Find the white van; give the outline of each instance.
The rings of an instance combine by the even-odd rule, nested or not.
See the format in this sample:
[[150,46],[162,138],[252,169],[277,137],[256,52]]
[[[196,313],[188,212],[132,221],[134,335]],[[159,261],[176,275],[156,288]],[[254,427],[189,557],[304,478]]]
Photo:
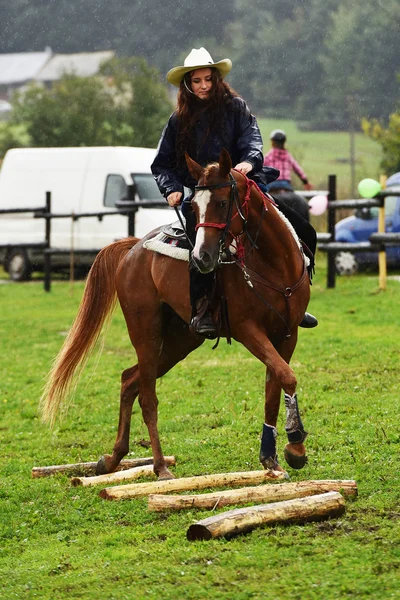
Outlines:
[[122,199],[144,200],[154,202],[165,202],[162,208],[138,208],[134,216],[134,235],[141,237],[156,227],[175,221],[175,214],[160,194],[149,168],[156,153],[155,149],[128,147],[84,147],[80,148],[38,148],[12,149],[6,153],[0,172],[0,261],[13,280],[21,280],[29,278],[33,270],[43,270],[46,221],[42,218],[35,218],[33,213],[1,214],[2,210],[13,209],[41,208],[45,206],[46,192],[51,192],[51,214],[72,214],[114,212],[113,216],[78,218],[51,218],[50,248],[58,251],[52,256],[52,267],[69,268],[71,251],[74,250],[74,265],[84,267],[90,266],[96,252],[106,245],[128,235],[128,217],[118,213],[115,204]]

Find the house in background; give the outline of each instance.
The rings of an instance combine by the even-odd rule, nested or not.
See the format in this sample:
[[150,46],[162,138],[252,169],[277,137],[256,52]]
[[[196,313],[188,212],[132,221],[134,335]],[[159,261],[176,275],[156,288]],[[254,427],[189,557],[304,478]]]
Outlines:
[[35,79],[35,78],[41,70],[52,57],[52,52],[50,48],[46,48],[44,52],[15,53],[5,54],[0,54],[0,100],[8,101],[14,92]]
[[0,54],[0,104],[4,115],[9,109],[9,102],[14,92],[32,82],[36,82],[49,86],[60,79],[64,74],[69,73],[83,77],[95,75],[99,70],[101,64],[115,56],[115,51],[104,51],[68,54],[53,54],[51,48],[47,47],[44,52],[37,52]]
[[68,73],[76,75],[80,77],[87,77],[97,74],[102,63],[114,57],[115,51],[100,51],[98,52],[66,54],[54,54],[35,76],[33,80],[51,86],[54,82],[59,80],[62,76]]

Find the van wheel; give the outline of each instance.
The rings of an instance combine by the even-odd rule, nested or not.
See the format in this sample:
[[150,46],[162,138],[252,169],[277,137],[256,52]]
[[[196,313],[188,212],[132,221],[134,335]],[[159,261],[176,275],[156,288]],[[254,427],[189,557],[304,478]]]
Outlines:
[[27,254],[25,250],[20,248],[15,248],[9,253],[7,260],[7,269],[9,276],[12,281],[19,282],[26,281],[31,278],[32,270],[32,265],[29,260]]
[[349,252],[338,252],[335,257],[335,267],[338,274],[343,275],[352,275],[358,272],[359,266],[357,261],[353,253]]

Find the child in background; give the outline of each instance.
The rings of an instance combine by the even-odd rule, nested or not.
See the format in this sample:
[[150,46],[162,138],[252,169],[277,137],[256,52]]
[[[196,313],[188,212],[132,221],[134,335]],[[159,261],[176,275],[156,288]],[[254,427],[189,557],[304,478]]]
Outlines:
[[270,137],[272,145],[271,149],[266,155],[264,159],[264,165],[278,169],[280,172],[278,179],[268,185],[268,192],[277,189],[284,189],[290,191],[294,191],[291,182],[291,172],[294,171],[299,177],[303,183],[306,190],[313,189],[304,171],[291,154],[285,149],[286,135],[284,131],[278,129],[271,132]]

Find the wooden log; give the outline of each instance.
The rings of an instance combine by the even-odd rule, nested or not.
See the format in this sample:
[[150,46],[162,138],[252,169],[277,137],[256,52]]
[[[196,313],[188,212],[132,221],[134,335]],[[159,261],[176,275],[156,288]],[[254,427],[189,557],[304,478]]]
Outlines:
[[207,488],[228,486],[242,486],[248,484],[257,484],[269,481],[279,481],[286,478],[285,474],[279,471],[271,471],[262,470],[256,471],[216,474],[175,479],[154,482],[122,485],[109,488],[105,488],[100,492],[100,496],[105,499],[115,500],[147,496],[150,494],[202,489]]
[[[124,481],[131,481],[139,478],[142,476],[146,476],[150,477],[155,476],[152,463],[148,465],[144,465],[121,471],[118,471],[108,474],[89,477],[75,477],[71,479],[71,485],[75,487],[80,486],[93,486],[108,483],[112,483]],[[165,461],[168,466],[175,464],[175,460],[174,457],[166,457]]]
[[[59,473],[70,475],[83,476],[92,476],[96,475],[96,470],[97,462],[83,462],[81,463],[48,466],[40,467],[33,467],[31,473],[33,478],[38,478],[50,476]],[[139,458],[122,460],[116,470],[117,471],[125,470],[139,466],[153,464],[153,457],[146,457],[144,458]],[[166,459],[170,459],[175,461],[175,457],[165,457]]]
[[203,520],[191,525],[186,533],[188,541],[199,540],[207,540],[215,538],[234,535],[247,532],[261,525],[271,525],[279,523],[300,523],[340,516],[345,510],[345,504],[343,496],[337,492],[327,492],[327,493],[251,507],[232,510]]
[[357,496],[357,483],[352,480],[311,480],[298,482],[277,484],[273,486],[264,485],[253,487],[246,487],[238,489],[213,492],[204,494],[184,495],[173,495],[151,494],[148,499],[148,507],[149,511],[177,510],[197,508],[202,509],[212,509],[231,505],[255,502],[266,502],[281,501],[333,491],[341,492],[344,496]]

